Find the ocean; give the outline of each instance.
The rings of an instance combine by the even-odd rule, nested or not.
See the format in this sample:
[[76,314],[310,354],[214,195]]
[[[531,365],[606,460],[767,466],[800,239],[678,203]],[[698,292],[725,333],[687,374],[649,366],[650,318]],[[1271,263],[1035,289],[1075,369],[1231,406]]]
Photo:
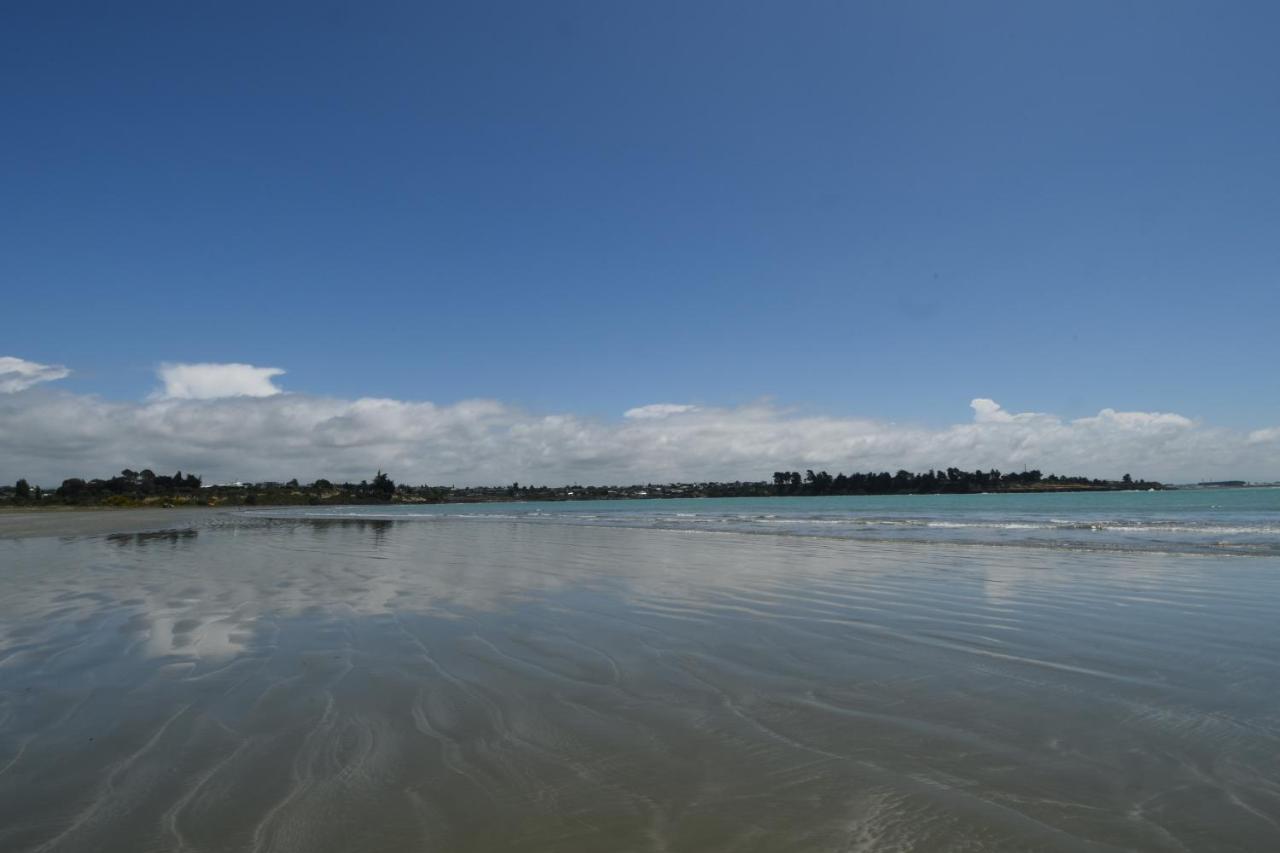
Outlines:
[[265,516],[300,518],[372,518],[431,521],[458,518],[479,520],[697,530],[774,535],[803,535],[884,541],[1000,545],[1099,550],[1280,555],[1280,487],[1146,491],[757,498],[672,499],[300,508],[266,511]]
[[313,508],[183,516],[161,529],[115,533],[0,539],[0,849],[8,851],[898,851],[1250,851],[1280,849],[1280,490]]

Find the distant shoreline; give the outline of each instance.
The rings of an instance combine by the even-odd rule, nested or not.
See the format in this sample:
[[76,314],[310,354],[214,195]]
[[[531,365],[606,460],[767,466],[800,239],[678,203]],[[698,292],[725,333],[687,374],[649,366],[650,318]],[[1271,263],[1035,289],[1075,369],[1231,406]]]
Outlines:
[[[397,500],[382,502],[312,504],[306,501],[265,503],[249,505],[179,503],[170,505],[145,504],[112,506],[79,506],[59,505],[0,507],[0,540],[42,537],[70,537],[144,533],[202,525],[219,516],[234,516],[244,511],[277,507],[307,507],[451,505],[518,503],[566,503],[595,500],[612,500],[617,501],[695,499],[687,496],[652,495],[641,497],[572,497],[536,500],[508,497],[477,498],[427,502]],[[1002,490],[988,494],[1045,494],[1073,492],[1127,491],[1114,489],[1063,488]],[[804,495],[753,495],[744,497],[762,499],[820,497]],[[895,495],[854,495],[848,497],[890,497]],[[915,493],[896,496],[920,496]]]
[[1041,484],[976,491],[845,492],[821,494],[756,492],[748,493],[723,493],[714,489],[706,491],[663,491],[663,487],[653,487],[653,492],[602,493],[606,487],[582,487],[582,492],[530,493],[508,494],[505,487],[482,487],[455,489],[433,498],[397,494],[386,500],[353,498],[346,494],[322,497],[280,490],[254,491],[250,486],[244,489],[256,499],[244,500],[245,496],[220,494],[205,501],[200,495],[75,504],[56,503],[0,505],[0,518],[26,514],[34,515],[101,512],[108,514],[147,511],[166,513],[202,510],[222,512],[278,506],[363,506],[507,503],[562,503],[596,501],[666,500],[717,498],[781,499],[823,497],[880,497],[946,495],[1085,493],[1102,492],[1139,492],[1165,490],[1243,488],[1238,486],[1202,486],[1180,487],[1152,483],[1122,487],[1118,484],[1096,485]]
[[304,484],[296,480],[205,484],[202,477],[190,474],[159,475],[149,469],[124,471],[108,479],[66,478],[58,488],[50,491],[20,478],[13,487],[0,486],[0,506],[19,508],[55,506],[122,508],[196,506],[219,507],[251,506],[419,504],[697,498],[853,496],[1008,493],[1015,494],[1111,491],[1152,491],[1166,488],[1162,483],[1124,475],[1118,479],[1101,479],[1078,476],[1043,475],[1039,468],[1006,473],[996,469],[968,471],[953,467],[916,473],[905,470],[830,474],[826,471],[774,471],[771,480],[691,481],[621,485],[559,485],[455,486],[398,484],[380,469],[372,480],[336,483],[323,478]]
[[[311,506],[317,508],[434,506],[521,503],[565,503],[605,500],[623,501],[693,499],[687,496],[652,495],[644,497],[619,497],[605,498],[577,497],[531,501],[524,498],[500,497],[460,499],[442,501],[330,502],[315,504],[304,501],[266,503],[250,505],[179,503],[167,506],[154,503],[118,506],[76,506],[60,505],[0,507],[0,541],[25,538],[130,535],[167,531],[186,531],[206,526],[219,517],[233,519],[247,511]],[[983,493],[929,493],[934,494],[979,495],[1009,494],[1013,495],[1100,492],[1141,492],[1147,489],[1058,488],[1054,489],[1006,489]],[[1242,486],[1211,486],[1165,487],[1166,491],[1235,490],[1255,488],[1280,488],[1276,483]],[[833,497],[800,495],[754,495],[758,499]],[[835,497],[920,497],[920,492],[892,495],[856,495]]]

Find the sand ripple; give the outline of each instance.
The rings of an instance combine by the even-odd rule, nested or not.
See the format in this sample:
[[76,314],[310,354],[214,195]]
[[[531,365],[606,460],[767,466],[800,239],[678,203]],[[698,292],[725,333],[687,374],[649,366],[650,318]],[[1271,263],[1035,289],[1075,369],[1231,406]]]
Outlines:
[[345,523],[218,524],[164,537],[0,540],[0,849],[17,851],[684,850],[1262,850],[1280,846],[1280,560],[936,546],[451,520],[435,524]]

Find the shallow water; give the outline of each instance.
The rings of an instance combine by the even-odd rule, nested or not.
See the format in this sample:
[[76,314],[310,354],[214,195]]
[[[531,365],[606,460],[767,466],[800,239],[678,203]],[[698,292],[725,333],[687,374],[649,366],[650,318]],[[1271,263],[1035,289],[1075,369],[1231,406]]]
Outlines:
[[1153,491],[739,498],[668,499],[337,507],[291,507],[260,511],[264,516],[312,518],[379,518],[427,522],[459,517],[485,521],[517,520],[525,522],[811,536],[881,541],[1041,547],[1078,550],[1147,551],[1170,553],[1219,553],[1280,556],[1280,487]]
[[239,519],[160,534],[0,541],[0,848],[8,851],[821,850],[1269,850],[1280,843],[1280,559],[885,542],[443,517],[432,523]]

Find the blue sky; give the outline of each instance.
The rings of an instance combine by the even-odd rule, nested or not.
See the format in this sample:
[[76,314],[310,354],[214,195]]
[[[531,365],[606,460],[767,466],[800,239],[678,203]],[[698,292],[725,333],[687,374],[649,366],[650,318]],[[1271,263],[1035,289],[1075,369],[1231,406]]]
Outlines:
[[0,33],[0,82],[5,118],[0,176],[0,272],[6,320],[0,355],[70,367],[65,392],[136,401],[154,390],[161,362],[233,362],[285,368],[292,393],[448,403],[482,397],[529,410],[617,420],[626,409],[659,401],[731,408],[764,399],[825,416],[862,416],[936,428],[954,421],[976,396],[1072,419],[1104,409],[1171,411],[1242,431],[1280,423],[1280,286],[1280,56],[1274,48],[1280,8],[1271,3],[302,3],[24,4],[7,9]]

